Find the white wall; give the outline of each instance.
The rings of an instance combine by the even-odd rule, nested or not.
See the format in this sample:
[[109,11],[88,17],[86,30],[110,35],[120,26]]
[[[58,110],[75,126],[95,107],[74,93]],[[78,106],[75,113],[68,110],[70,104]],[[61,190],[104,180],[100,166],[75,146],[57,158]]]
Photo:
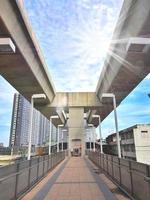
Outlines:
[[137,162],[139,162],[143,163],[148,164],[150,165],[150,125],[138,125],[133,131],[134,135],[135,145],[136,156]]

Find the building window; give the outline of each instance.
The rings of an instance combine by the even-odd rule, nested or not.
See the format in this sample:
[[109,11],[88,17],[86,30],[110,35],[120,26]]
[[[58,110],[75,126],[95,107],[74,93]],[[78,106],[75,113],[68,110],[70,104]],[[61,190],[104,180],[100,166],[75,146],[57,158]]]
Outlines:
[[135,152],[135,145],[133,143],[130,147],[131,152]]
[[121,139],[124,140],[125,138],[125,134],[122,134]]
[[124,149],[126,152],[131,151],[129,149],[129,145],[125,145],[124,148]]
[[150,135],[147,130],[143,130],[142,132],[141,130],[141,134],[142,138],[150,138]]
[[141,133],[148,133],[148,131],[141,131]]

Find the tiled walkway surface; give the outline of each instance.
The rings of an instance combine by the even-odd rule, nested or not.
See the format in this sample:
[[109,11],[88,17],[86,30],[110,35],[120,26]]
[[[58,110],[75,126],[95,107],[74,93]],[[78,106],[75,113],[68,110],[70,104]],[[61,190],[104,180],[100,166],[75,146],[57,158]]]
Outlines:
[[[91,165],[86,159],[79,157],[71,157],[67,162],[60,166],[57,170],[46,182],[36,193],[34,191],[34,196],[31,195],[33,200],[87,200],[104,200],[106,199],[111,200],[115,199],[113,195],[108,189],[106,185],[101,185],[104,183],[97,181],[99,178],[92,170]],[[22,199],[24,200],[28,199],[29,200],[30,194],[28,194]],[[32,190],[30,193],[32,194]],[[97,178],[94,177],[97,176]]]

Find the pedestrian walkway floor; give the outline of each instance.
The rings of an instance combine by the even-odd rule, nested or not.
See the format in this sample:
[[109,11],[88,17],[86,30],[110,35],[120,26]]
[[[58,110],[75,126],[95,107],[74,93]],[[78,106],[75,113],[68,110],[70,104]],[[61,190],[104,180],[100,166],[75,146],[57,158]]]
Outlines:
[[100,178],[93,170],[93,166],[87,158],[77,157],[70,157],[72,158],[66,160],[58,166],[49,174],[37,185],[28,193],[21,199],[24,200],[77,200],[113,200],[117,199],[113,195],[108,188]]

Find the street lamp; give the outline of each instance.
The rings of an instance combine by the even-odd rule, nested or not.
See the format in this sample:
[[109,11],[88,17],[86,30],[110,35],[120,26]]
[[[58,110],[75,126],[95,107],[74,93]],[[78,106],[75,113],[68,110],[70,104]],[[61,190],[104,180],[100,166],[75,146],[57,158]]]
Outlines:
[[[91,152],[91,131],[89,136],[89,134],[88,133],[89,138],[88,137],[89,144],[89,148]],[[87,128],[86,130],[88,131],[86,132],[89,133],[89,129]]]
[[[93,137],[93,151],[95,151],[95,138],[94,129],[94,125],[92,124],[88,124],[88,127],[92,127]],[[92,136],[91,137],[92,139]],[[91,142],[91,141],[90,140],[90,142]]]
[[59,118],[59,117],[55,115],[56,116],[51,116],[50,119],[50,126],[49,139],[49,155],[51,155],[51,145],[52,131],[52,119],[56,119]]
[[30,160],[31,154],[31,146],[32,140],[31,142],[32,138],[32,131],[33,117],[33,111],[34,103],[34,99],[46,99],[46,95],[44,94],[33,94],[31,98],[31,103],[30,118],[30,122],[29,131],[29,135],[28,139],[29,137],[28,151],[28,160]]
[[117,119],[116,104],[116,99],[114,94],[112,93],[103,93],[101,97],[102,98],[112,98],[113,100],[114,114],[115,121],[116,133],[117,141],[118,153],[118,157],[121,158],[121,151],[119,138],[118,123]]
[[0,53],[15,53],[16,51],[16,47],[12,40],[10,39],[12,38],[0,38]]
[[99,122],[99,131],[100,143],[101,153],[103,153],[103,146],[102,139],[101,126],[101,120],[100,115],[92,115],[93,118],[98,118]]
[[92,148],[91,145],[91,135],[89,139],[90,141],[90,152]]
[[60,127],[63,127],[65,125],[61,124],[57,126],[59,127],[58,128],[57,139],[57,152],[59,152],[59,139],[60,131]]
[[64,146],[63,148],[64,136],[64,132],[68,132],[67,131],[65,128],[63,131],[62,129],[62,143],[61,148],[63,152]]
[[69,153],[69,134],[67,134],[67,149]]

